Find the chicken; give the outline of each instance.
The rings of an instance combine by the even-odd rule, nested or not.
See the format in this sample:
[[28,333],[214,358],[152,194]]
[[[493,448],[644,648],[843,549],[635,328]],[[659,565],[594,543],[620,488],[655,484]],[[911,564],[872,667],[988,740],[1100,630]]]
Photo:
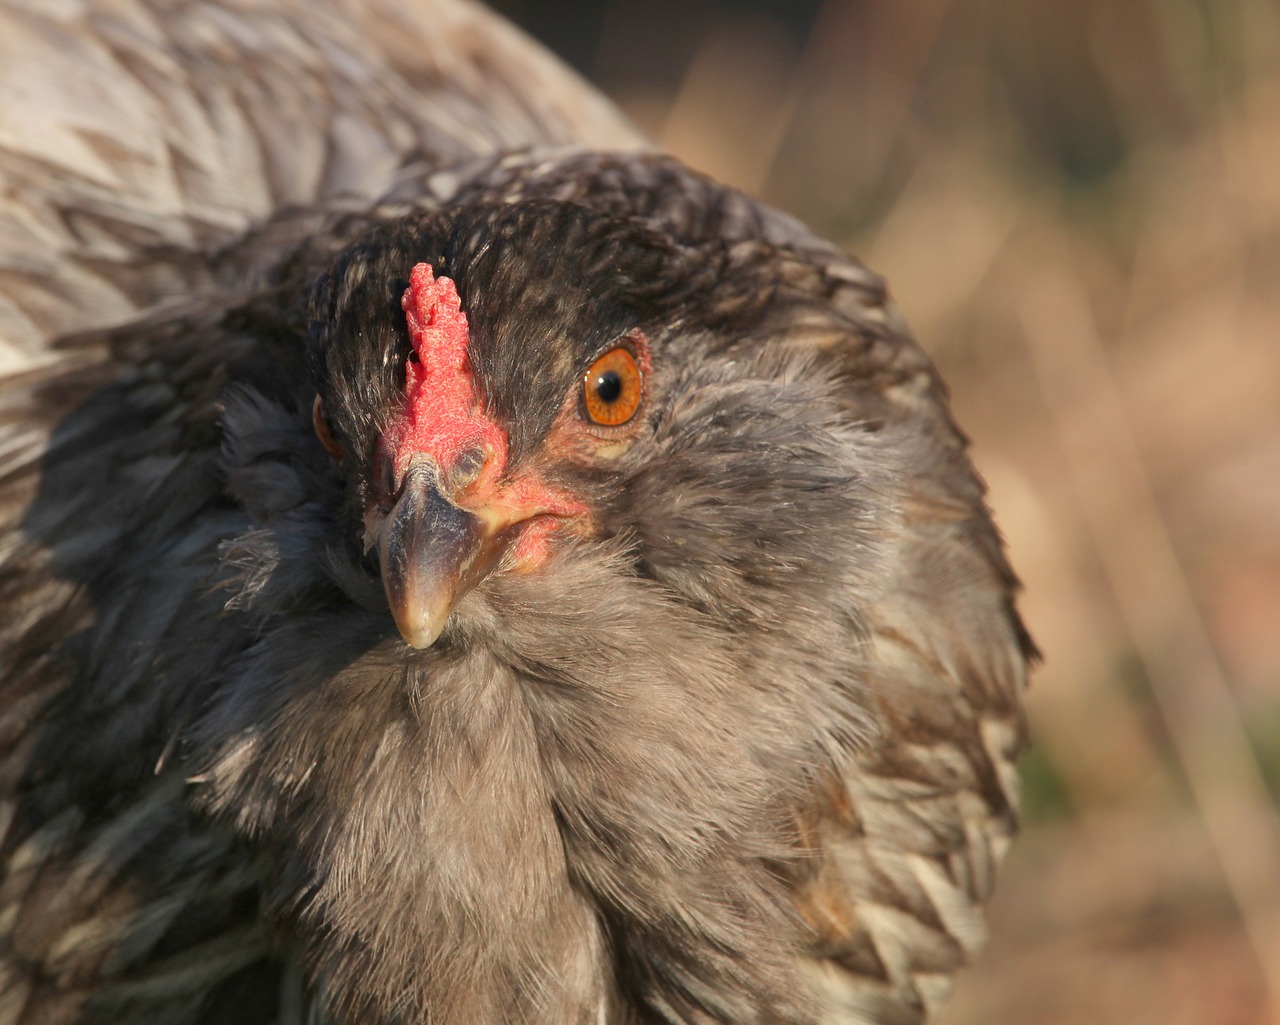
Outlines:
[[313,2],[23,6],[0,7],[0,171],[0,325],[18,371],[0,395],[0,1023],[585,1025],[923,1023],[982,939],[982,907],[1014,828],[1025,671],[1035,652],[1014,608],[1015,583],[939,378],[873,274],[793,220],[646,148],[600,98],[490,15],[462,4]]

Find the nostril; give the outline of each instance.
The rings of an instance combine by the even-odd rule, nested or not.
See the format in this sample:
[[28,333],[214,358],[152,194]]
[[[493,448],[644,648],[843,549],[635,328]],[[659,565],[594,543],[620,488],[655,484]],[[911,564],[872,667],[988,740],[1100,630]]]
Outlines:
[[473,446],[463,451],[456,460],[449,474],[451,490],[455,492],[464,489],[476,481],[484,469],[488,456],[486,450],[481,446]]
[[391,503],[397,502],[409,487],[430,486],[451,503],[460,504],[473,500],[477,489],[487,488],[501,473],[501,457],[484,443],[474,443],[466,446],[456,454],[440,460],[424,452],[414,453],[403,472],[397,474],[393,458],[380,459],[377,467],[378,483]]

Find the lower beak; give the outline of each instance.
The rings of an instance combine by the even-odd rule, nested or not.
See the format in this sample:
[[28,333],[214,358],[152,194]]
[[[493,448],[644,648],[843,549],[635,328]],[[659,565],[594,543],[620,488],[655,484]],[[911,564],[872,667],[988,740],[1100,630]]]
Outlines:
[[435,466],[420,462],[406,473],[398,499],[378,531],[377,544],[385,592],[396,624],[406,643],[421,650],[435,643],[456,603],[489,572],[498,553],[491,528],[483,519],[451,503],[440,491]]

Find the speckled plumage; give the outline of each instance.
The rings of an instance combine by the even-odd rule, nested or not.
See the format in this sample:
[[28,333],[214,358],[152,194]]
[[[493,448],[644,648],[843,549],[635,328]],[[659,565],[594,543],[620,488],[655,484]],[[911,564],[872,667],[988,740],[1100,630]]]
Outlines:
[[[20,185],[0,215],[0,325],[27,368],[0,391],[0,826],[0,1023],[683,1023],[921,1023],[982,939],[981,907],[1013,828],[1028,640],[1013,608],[1014,583],[939,380],[872,274],[794,221],[640,147],[594,95],[484,13],[449,3],[417,5],[393,34],[337,0],[325,6],[63,5],[52,14],[0,7],[0,26],[99,53],[96,75],[171,83],[134,107],[112,148],[95,133],[115,116],[108,101],[27,145],[0,131],[0,172]],[[551,562],[533,573],[495,571],[458,603],[437,643],[417,652],[400,639],[358,524],[376,477],[376,440],[397,408],[409,343],[399,297],[416,262],[456,279],[470,325],[469,362],[487,411],[508,432],[513,466],[533,466],[591,507],[591,531],[559,539]],[[567,451],[548,443],[591,356],[632,330],[647,338],[653,365],[636,438],[616,452]],[[208,124],[198,157],[125,150],[178,115]],[[251,46],[284,48],[309,72],[277,80],[263,63],[238,79]],[[343,452],[335,461],[311,432],[319,392]],[[283,146],[270,117],[308,107]],[[42,188],[28,154],[64,169]],[[125,172],[141,160],[168,192]],[[75,164],[90,144],[108,173]]]

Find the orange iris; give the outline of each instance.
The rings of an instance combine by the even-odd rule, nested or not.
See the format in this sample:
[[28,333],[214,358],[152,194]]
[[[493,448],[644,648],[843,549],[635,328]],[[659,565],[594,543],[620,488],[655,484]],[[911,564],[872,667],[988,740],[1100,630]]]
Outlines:
[[619,426],[631,420],[640,404],[643,394],[642,374],[633,355],[628,349],[620,347],[607,352],[594,361],[584,376],[583,381],[585,409],[592,422],[605,426]]

